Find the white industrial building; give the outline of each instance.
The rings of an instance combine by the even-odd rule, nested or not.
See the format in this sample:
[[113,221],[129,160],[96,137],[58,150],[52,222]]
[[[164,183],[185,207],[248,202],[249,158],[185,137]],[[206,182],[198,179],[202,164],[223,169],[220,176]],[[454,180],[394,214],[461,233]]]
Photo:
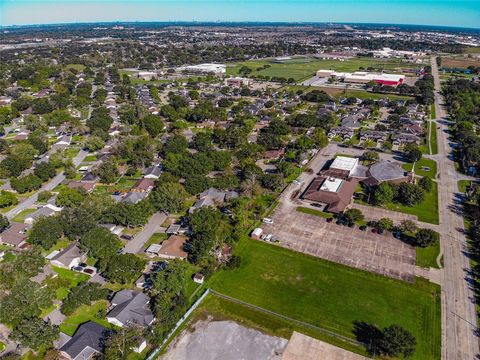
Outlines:
[[208,73],[221,74],[225,74],[226,72],[226,65],[224,64],[220,64],[204,63],[206,64],[191,65],[179,67],[178,70],[183,71],[185,71],[195,73],[210,74]]

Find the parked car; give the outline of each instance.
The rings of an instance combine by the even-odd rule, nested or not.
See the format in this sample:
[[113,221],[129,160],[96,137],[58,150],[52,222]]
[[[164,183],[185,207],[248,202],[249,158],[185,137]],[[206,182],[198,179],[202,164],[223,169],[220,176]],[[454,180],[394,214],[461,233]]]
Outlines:
[[273,234],[269,234],[265,237],[265,241],[270,242],[272,240]]
[[73,271],[82,272],[86,269],[85,268],[81,266],[73,266],[72,269]]
[[311,203],[310,205],[312,206],[321,208],[323,206],[321,204],[317,203]]
[[332,223],[334,219],[330,217],[331,218],[328,218],[326,219],[327,223]]
[[90,274],[91,275],[95,273],[95,272],[94,270],[90,268],[86,268],[85,270],[84,268],[84,273]]
[[269,218],[264,218],[263,221],[263,223],[269,224],[273,224],[273,219]]
[[122,239],[129,241],[133,239],[133,236],[125,234],[124,234],[120,236]]
[[372,231],[371,229],[372,233],[377,233],[377,229],[373,228],[372,227]]
[[366,225],[362,225],[358,228],[362,231],[366,231],[367,230],[367,226]]

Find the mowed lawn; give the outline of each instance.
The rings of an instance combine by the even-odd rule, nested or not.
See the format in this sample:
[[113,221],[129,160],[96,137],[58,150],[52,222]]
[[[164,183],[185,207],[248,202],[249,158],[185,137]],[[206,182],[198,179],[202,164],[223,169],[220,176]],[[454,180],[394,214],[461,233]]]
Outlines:
[[[388,70],[394,72],[401,73],[403,69],[418,67],[418,65],[414,65],[407,63],[403,63],[397,59],[387,60],[368,58],[353,58],[345,61],[310,59],[300,58],[298,59],[293,59],[280,62],[273,62],[269,60],[253,60],[231,64],[227,68],[227,74],[232,75],[237,75],[239,70],[243,66],[247,66],[253,70],[252,75],[261,75],[273,77],[279,77],[292,78],[297,81],[314,75],[317,70],[322,69],[332,69],[338,71],[352,72],[357,71],[362,67],[365,69],[372,67],[376,70]],[[271,67],[257,71],[257,70],[265,65],[269,65]]]
[[218,272],[210,281],[211,288],[224,294],[301,321],[353,338],[352,330],[354,321],[363,321],[383,327],[396,323],[404,327],[413,333],[418,343],[417,349],[412,359],[440,359],[440,290],[438,286],[419,279],[413,285],[329,262],[279,247],[252,240],[244,239],[238,246],[236,252],[241,258],[241,267],[235,270]]

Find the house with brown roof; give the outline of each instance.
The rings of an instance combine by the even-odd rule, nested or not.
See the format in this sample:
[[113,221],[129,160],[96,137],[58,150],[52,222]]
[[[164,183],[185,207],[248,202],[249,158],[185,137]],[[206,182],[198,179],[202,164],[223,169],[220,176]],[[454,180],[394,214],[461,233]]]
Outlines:
[[155,181],[153,179],[147,178],[141,178],[143,179],[139,179],[135,184],[132,189],[132,191],[139,192],[149,192],[153,189],[155,185]]
[[87,193],[89,193],[93,191],[96,185],[96,183],[95,182],[79,181],[71,181],[68,183],[68,187],[72,189],[82,189]]
[[22,247],[25,243],[27,237],[26,233],[27,231],[27,225],[15,222],[11,222],[10,226],[0,234],[0,243],[11,246],[18,247]]
[[173,235],[166,240],[162,242],[161,247],[157,253],[159,257],[170,259],[186,259],[188,255],[184,249],[185,245],[188,240],[188,238],[184,236],[177,235]]

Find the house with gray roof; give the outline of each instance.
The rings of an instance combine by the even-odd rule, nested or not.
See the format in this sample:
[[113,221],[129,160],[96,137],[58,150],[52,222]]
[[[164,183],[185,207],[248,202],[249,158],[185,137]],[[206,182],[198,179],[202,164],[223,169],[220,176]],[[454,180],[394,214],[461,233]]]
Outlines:
[[87,257],[79,248],[76,244],[77,243],[73,243],[69,245],[69,246],[55,254],[50,260],[53,265],[69,269],[75,266],[77,266],[81,263],[86,261]]
[[126,325],[134,324],[140,326],[148,326],[155,320],[149,304],[150,298],[142,292],[136,292],[129,290],[121,290],[115,294],[115,295],[112,299],[111,304],[113,308],[107,315],[107,321],[117,326],[122,327]]
[[90,321],[80,325],[71,339],[68,335],[62,333],[61,338],[62,340],[58,349],[60,351],[61,355],[70,360],[87,360],[99,355],[103,352],[105,340],[111,333],[112,331],[94,322]]
[[401,167],[399,163],[394,162],[390,161],[381,161],[371,165],[368,169],[366,173],[367,178],[362,182],[369,186],[376,186],[383,182],[387,182],[395,184],[412,181],[413,177],[412,174],[406,171]]
[[131,191],[127,193],[127,194],[122,200],[122,202],[127,202],[129,203],[136,204],[147,197],[149,193],[145,192],[135,192]]

